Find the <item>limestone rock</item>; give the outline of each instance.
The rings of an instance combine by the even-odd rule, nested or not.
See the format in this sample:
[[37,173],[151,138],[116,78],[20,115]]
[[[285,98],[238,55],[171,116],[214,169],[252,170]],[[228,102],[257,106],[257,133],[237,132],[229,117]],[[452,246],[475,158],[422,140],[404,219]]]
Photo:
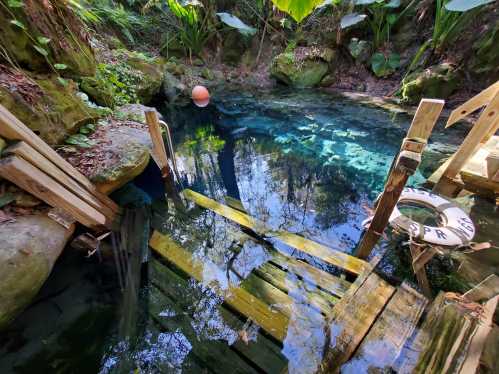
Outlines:
[[187,87],[176,77],[172,74],[167,72],[166,71],[165,76],[163,83],[162,90],[164,95],[167,99],[169,103],[173,103],[177,101],[182,96],[188,97]]
[[94,121],[100,117],[99,111],[89,107],[77,96],[77,85],[69,79],[64,87],[58,80],[56,76],[45,76],[39,75],[32,78],[23,72],[15,71],[0,64],[0,103],[10,111],[20,120],[49,144],[60,144],[69,135],[78,131],[79,127],[87,123]]
[[142,123],[146,123],[145,112],[151,110],[155,111],[160,119],[164,119],[163,118],[162,114],[157,111],[156,108],[150,107],[140,104],[127,104],[114,110],[114,115],[117,119],[124,120],[128,120]]
[[149,162],[152,145],[147,125],[133,121],[127,120],[110,119],[105,122],[101,121],[95,132],[90,135],[89,139],[94,145],[89,148],[78,148],[66,147],[60,150],[61,155],[94,183],[100,191],[107,194],[121,187],[143,172]]
[[421,72],[416,72],[411,74],[403,80],[400,92],[403,102],[410,104],[417,104],[422,97],[431,98],[444,99],[451,95],[458,85],[458,77],[456,72],[452,65],[447,63],[442,63],[442,64],[432,66]]
[[0,284],[0,329],[4,328],[20,312],[31,302],[49,275],[56,260],[62,251],[74,230],[74,226],[67,229],[46,216],[42,214],[18,217],[14,222],[0,224],[0,273],[2,277]]
[[208,68],[203,68],[201,72],[201,76],[206,79],[211,81],[215,79],[215,77],[212,71]]
[[286,52],[276,56],[272,63],[271,70],[271,75],[279,81],[287,85],[298,87],[312,87],[318,85],[329,71],[329,64],[333,61],[335,54],[333,50],[326,48],[323,49],[315,47],[298,47],[292,52]]
[[238,65],[241,61],[242,57],[247,49],[251,46],[252,36],[243,36],[239,31],[235,30],[230,30],[224,34],[223,40],[222,51],[222,61],[226,64],[234,66]]

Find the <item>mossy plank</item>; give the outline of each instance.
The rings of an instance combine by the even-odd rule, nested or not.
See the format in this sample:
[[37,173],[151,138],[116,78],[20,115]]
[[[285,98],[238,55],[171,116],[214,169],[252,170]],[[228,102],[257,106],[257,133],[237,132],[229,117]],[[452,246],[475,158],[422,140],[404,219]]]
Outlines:
[[[197,335],[191,324],[191,320],[188,316],[184,315],[182,310],[177,307],[173,301],[166,296],[156,287],[150,287],[149,312],[157,323],[168,331],[173,332],[180,331],[187,339],[192,347],[192,353],[199,358],[208,369],[216,373],[223,373],[227,368],[231,368],[231,372],[244,374],[249,373],[254,373],[258,372],[238,356],[226,343],[221,341],[204,339],[200,340]],[[178,314],[174,317],[161,317],[160,315],[166,308],[173,310]]]
[[[256,340],[251,340],[247,343],[239,339],[231,345],[232,349],[238,352],[245,357],[255,365],[259,367],[262,371],[276,373],[280,372],[287,362],[286,358],[282,355],[280,346],[270,339],[261,333],[257,333]],[[163,292],[176,302],[177,305],[185,300],[185,292],[188,286],[188,281],[166,266],[153,259],[150,264],[152,282]],[[241,329],[244,323],[239,318],[221,305],[218,309],[225,322],[234,329]]]
[[[239,313],[253,320],[272,336],[282,342],[286,335],[288,322],[288,318],[281,313],[274,311],[266,304],[241,287],[230,287],[227,291],[216,290],[219,294],[225,298],[225,302]],[[203,264],[193,259],[191,253],[182,248],[173,240],[167,236],[155,231],[150,241],[149,245],[160,255],[186,273],[198,281],[203,282]]]
[[413,333],[418,322],[428,302],[426,298],[414,290],[404,283],[397,290],[357,350],[355,356],[346,364],[341,369],[343,373],[364,372],[390,372],[394,363],[399,356],[406,341]]
[[365,269],[366,262],[338,250],[332,249],[320,244],[297,235],[283,231],[273,231],[266,227],[265,223],[257,220],[237,210],[219,203],[203,195],[186,188],[183,192],[185,198],[228,219],[233,221],[244,227],[248,228],[263,236],[277,239],[284,243],[305,253],[316,257],[327,263],[338,267],[355,274],[361,273]]
[[443,291],[435,299],[416,337],[406,352],[404,359],[397,370],[398,373],[434,373],[457,372],[461,362],[463,353],[467,348],[469,340],[475,330],[476,320],[470,318],[464,308],[460,308],[453,302],[448,302]]
[[348,361],[359,345],[393,294],[395,290],[394,288],[374,273],[371,273],[359,287],[354,290],[348,297],[344,297],[333,309],[329,322],[330,336],[331,340],[326,350],[319,372],[322,373],[338,373],[342,365]]

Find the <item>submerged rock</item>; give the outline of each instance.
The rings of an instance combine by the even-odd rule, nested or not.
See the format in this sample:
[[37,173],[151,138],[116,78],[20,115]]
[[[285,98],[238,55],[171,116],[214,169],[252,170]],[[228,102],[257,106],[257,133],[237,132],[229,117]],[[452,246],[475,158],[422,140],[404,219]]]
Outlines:
[[411,74],[403,80],[400,92],[403,102],[410,104],[417,104],[422,97],[444,99],[451,95],[458,86],[458,76],[453,66],[447,63],[442,63],[442,64],[432,66],[421,72],[416,72]]
[[315,47],[298,47],[292,52],[286,52],[276,56],[272,63],[271,70],[271,75],[279,81],[287,85],[298,87],[310,87],[317,86],[327,74],[329,69],[329,63],[331,63],[335,55],[334,51],[328,48],[323,49]]
[[4,223],[0,225],[0,273],[2,277],[0,284],[0,329],[4,328],[10,322],[31,302],[49,275],[55,262],[65,246],[69,238],[73,234],[74,226],[67,229],[43,214],[17,217],[15,221],[10,223]]

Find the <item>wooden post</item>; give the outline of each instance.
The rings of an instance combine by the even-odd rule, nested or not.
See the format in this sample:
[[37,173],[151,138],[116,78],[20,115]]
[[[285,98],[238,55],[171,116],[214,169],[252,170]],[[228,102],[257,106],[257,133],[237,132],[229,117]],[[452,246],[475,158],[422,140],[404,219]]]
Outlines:
[[110,208],[81,186],[81,185],[58,168],[50,161],[25,142],[21,141],[11,146],[4,150],[4,154],[13,154],[22,158],[38,168],[49,176],[53,178],[90,205],[106,216],[107,219],[112,222],[116,219],[116,214]]
[[88,179],[65,160],[47,144],[25,125],[4,107],[0,104],[0,136],[10,140],[20,140],[24,141],[48,159],[69,176],[79,183],[86,189],[94,195],[115,213],[119,213],[120,209],[118,205],[107,196],[97,190],[95,186]]
[[413,260],[413,269],[415,273],[418,283],[423,293],[427,298],[431,299],[432,297],[431,290],[424,266],[424,264],[419,268],[414,264],[417,264],[416,260],[421,257],[422,252],[418,244],[412,242],[409,244],[411,256]]
[[376,208],[375,214],[369,228],[362,238],[360,243],[356,250],[356,255],[361,258],[367,258],[387,225],[391,214],[395,206],[410,175],[415,171],[421,160],[421,154],[444,105],[444,100],[426,99],[421,100],[406,138],[403,143],[401,150],[388,177],[383,193]]
[[51,206],[61,208],[70,214],[79,222],[86,226],[96,230],[99,230],[105,227],[110,228],[112,223],[106,217],[106,216],[66,189],[56,181],[23,159],[17,156],[9,156],[0,160],[0,175],[6,179],[32,194]]
[[158,116],[156,111],[152,110],[147,110],[145,113],[146,120],[152,140],[153,146],[153,151],[154,159],[161,171],[163,178],[166,178],[169,174],[169,168],[168,159],[162,135]]
[[492,130],[496,131],[499,124],[499,91],[497,91],[494,96],[480,116],[478,120],[469,133],[457,151],[453,156],[449,164],[440,179],[434,187],[433,192],[449,196],[455,191],[455,187],[452,181],[461,170],[466,163],[473,155],[477,150],[482,141]]

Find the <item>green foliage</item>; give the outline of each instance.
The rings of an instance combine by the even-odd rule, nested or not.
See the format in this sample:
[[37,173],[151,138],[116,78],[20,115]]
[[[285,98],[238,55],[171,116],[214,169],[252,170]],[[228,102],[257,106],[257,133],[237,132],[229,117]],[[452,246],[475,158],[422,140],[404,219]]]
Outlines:
[[176,0],[167,0],[167,3],[170,10],[180,23],[176,26],[180,40],[191,58],[192,54],[199,55],[205,45],[212,35],[212,33],[207,24],[207,15],[202,19],[199,3],[190,2],[183,6]]
[[67,144],[74,145],[84,148],[89,148],[93,146],[94,144],[86,135],[82,134],[75,134],[70,136],[65,140],[66,145]]
[[97,67],[97,72],[96,76],[97,80],[104,82],[111,90],[115,105],[119,106],[131,103],[136,103],[140,101],[137,95],[136,88],[139,83],[143,78],[143,73],[134,69],[125,62],[120,62],[116,64],[99,64]]
[[459,35],[464,26],[470,21],[479,9],[479,7],[491,2],[487,0],[466,0],[466,2],[454,0],[436,0],[435,7],[435,17],[433,30],[431,39],[422,44],[413,59],[407,71],[407,75],[414,70],[419,63],[425,51],[429,48],[438,53],[445,49],[447,45],[455,40]]
[[181,146],[188,155],[195,155],[205,153],[212,153],[220,151],[225,145],[225,141],[218,136],[214,134],[214,127],[210,124],[205,125],[196,129],[193,137],[189,137]]
[[216,13],[220,20],[228,26],[237,30],[243,35],[254,35],[257,31],[256,29],[247,25],[243,22],[237,17],[231,14],[227,13]]
[[292,0],[271,0],[277,8],[289,14],[295,21],[299,23],[306,17],[312,13],[315,8],[324,3],[324,0],[298,0],[300,1]]
[[387,57],[384,53],[376,52],[371,58],[371,67],[376,76],[380,77],[384,77],[391,74],[400,67],[400,56],[396,53],[390,53]]

